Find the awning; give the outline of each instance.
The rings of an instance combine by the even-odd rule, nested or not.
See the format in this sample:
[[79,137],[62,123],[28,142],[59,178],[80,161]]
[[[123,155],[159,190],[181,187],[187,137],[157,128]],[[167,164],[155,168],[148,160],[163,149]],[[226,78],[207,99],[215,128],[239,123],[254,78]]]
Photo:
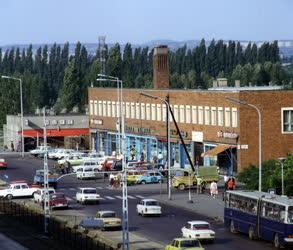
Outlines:
[[[47,136],[50,137],[59,137],[72,136],[76,136],[89,135],[89,129],[87,128],[76,128],[72,129],[47,129]],[[37,130],[31,129],[33,130],[24,130],[24,137],[43,137],[43,130],[41,129]],[[21,134],[21,131],[19,131],[18,134]]]
[[201,154],[202,157],[209,156],[215,156],[230,148],[235,148],[236,146],[224,144],[220,144],[218,145],[214,148],[207,151]]

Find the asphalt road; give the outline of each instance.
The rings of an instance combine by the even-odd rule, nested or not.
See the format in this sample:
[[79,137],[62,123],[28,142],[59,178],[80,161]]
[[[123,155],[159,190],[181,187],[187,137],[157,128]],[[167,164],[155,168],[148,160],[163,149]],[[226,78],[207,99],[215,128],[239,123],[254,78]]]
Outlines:
[[[216,233],[217,240],[212,244],[204,244],[205,249],[215,249],[219,250],[234,249],[240,250],[255,249],[263,250],[268,249],[273,249],[271,242],[257,241],[250,241],[247,236],[240,234],[231,234],[225,229],[222,223],[217,223],[208,219],[203,216],[181,208],[172,206],[162,205],[162,211],[163,213],[161,217],[142,217],[136,214],[136,205],[141,198],[160,193],[161,184],[151,184],[147,185],[138,185],[129,187],[128,191],[129,199],[129,226],[130,231],[141,235],[151,240],[165,244],[169,243],[173,238],[181,235],[181,228],[188,220],[209,220]],[[122,194],[121,189],[114,190],[109,188],[107,180],[100,179],[96,181],[79,181],[73,176],[66,176],[58,185],[58,190],[64,192],[69,199],[71,208],[68,210],[60,210],[54,211],[54,213],[65,214],[76,210],[80,215],[87,216],[94,216],[98,210],[114,210],[121,218]],[[31,183],[36,169],[42,168],[43,163],[41,159],[27,157],[23,159],[18,157],[5,157],[9,165],[7,170],[0,171],[0,178],[11,181],[16,180],[25,180]],[[81,186],[96,187],[103,199],[99,205],[81,205],[76,203],[75,196],[77,188]],[[162,192],[166,192],[166,184],[162,186]],[[49,166],[53,166],[54,161],[49,161]]]

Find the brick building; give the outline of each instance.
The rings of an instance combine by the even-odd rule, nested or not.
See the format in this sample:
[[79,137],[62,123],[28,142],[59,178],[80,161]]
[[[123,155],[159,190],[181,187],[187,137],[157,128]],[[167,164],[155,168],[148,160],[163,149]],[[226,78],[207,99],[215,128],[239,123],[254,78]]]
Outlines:
[[[287,156],[288,152],[293,152],[293,91],[282,89],[278,87],[226,87],[221,79],[221,87],[214,87],[208,90],[182,90],[168,89],[169,81],[168,49],[164,46],[155,49],[154,56],[154,83],[155,89],[150,90],[134,89],[123,89],[123,104],[125,116],[125,123],[127,155],[128,159],[139,159],[142,153],[149,162],[159,155],[163,155],[163,160],[167,158],[166,117],[167,110],[165,104],[158,100],[145,97],[140,94],[142,91],[164,99],[168,96],[169,102],[188,150],[195,164],[202,165],[212,165],[216,164],[229,173],[237,172],[251,164],[258,164],[259,145],[258,140],[258,114],[256,110],[246,105],[231,102],[227,97],[245,101],[258,107],[262,116],[262,150],[263,160]],[[119,116],[119,102],[117,102],[117,88],[88,88],[90,116],[91,147],[97,150],[102,150],[109,154],[117,149],[117,120]],[[171,152],[172,166],[183,166],[188,165],[187,158],[175,129],[174,122],[171,120]]]

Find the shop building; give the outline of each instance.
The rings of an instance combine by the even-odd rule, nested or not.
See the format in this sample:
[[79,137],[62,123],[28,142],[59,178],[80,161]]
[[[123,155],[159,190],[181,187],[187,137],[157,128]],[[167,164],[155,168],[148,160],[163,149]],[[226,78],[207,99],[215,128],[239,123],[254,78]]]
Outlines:
[[[72,114],[64,115],[51,115],[47,114],[45,119],[47,132],[47,141],[50,146],[55,147],[61,147],[79,149],[81,150],[89,148],[89,129],[88,125],[89,123],[87,115]],[[25,151],[35,148],[38,145],[42,145],[43,141],[43,135],[44,119],[42,115],[25,115],[23,119],[24,127],[24,139]],[[15,150],[21,151],[21,141],[22,137],[21,130],[21,116],[7,115],[6,119],[6,123],[3,128],[4,134],[4,143],[10,150],[12,144]]]
[[[254,105],[260,109],[262,117],[262,150],[263,160],[282,157],[293,151],[293,91],[283,90],[278,87],[226,87],[225,82],[222,78],[221,83],[208,90],[180,90],[168,89],[169,81],[168,49],[164,46],[154,49],[154,83],[155,89],[123,89],[123,107],[125,115],[126,146],[127,158],[139,160],[143,154],[145,160],[151,161],[158,158],[164,162],[167,155],[166,122],[167,106],[157,99],[153,99],[142,96],[141,91],[164,99],[169,98],[169,102],[190,155],[195,165],[218,165],[223,171],[228,173],[237,172],[251,164],[258,165],[258,153],[259,148],[258,137],[259,133],[258,126],[258,115],[257,111],[246,105],[231,102],[227,97],[245,101]],[[89,119],[91,139],[91,148],[100,151],[105,151],[108,155],[117,150],[119,144],[118,139],[117,124],[121,104],[117,100],[117,88],[88,88],[89,106]],[[174,125],[174,121],[170,118],[171,128],[171,165],[185,167],[188,163],[186,155]]]

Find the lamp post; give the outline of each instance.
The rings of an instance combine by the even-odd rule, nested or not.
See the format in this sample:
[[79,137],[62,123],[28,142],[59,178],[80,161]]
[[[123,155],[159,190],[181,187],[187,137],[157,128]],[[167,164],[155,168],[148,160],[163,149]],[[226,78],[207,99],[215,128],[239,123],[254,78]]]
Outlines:
[[262,126],[261,122],[262,118],[260,110],[258,107],[252,104],[247,102],[247,101],[237,99],[229,97],[226,97],[226,99],[232,102],[237,103],[239,104],[248,106],[256,110],[258,114],[259,135],[259,182],[258,189],[261,193],[262,189]]
[[21,135],[22,139],[22,157],[24,157],[24,132],[23,115],[23,100],[22,83],[22,79],[20,78],[11,77],[11,76],[2,75],[1,78],[6,79],[10,79],[14,80],[19,81],[20,87],[20,97],[21,113],[21,123],[22,137]]
[[284,162],[286,159],[285,157],[282,157],[278,158],[281,164],[281,179],[282,191],[282,195],[284,195]]
[[[127,178],[126,157],[125,142],[125,128],[124,105],[122,108],[123,100],[123,81],[116,77],[100,74],[98,74],[98,77],[102,77],[97,79],[97,81],[108,81],[117,82],[117,86],[118,100],[120,99],[120,106],[119,104],[120,109],[121,133],[121,137],[120,136],[120,131],[119,134],[119,140],[121,139],[121,143],[120,144],[121,148],[120,151],[122,155],[122,203],[123,225],[123,236],[122,234],[123,242],[123,250],[129,250],[129,235],[128,212],[128,201]],[[120,126],[120,121],[119,123],[119,128]],[[120,88],[120,93],[119,90],[119,86]]]
[[170,139],[170,107],[169,103],[165,100],[159,97],[155,96],[152,95],[147,93],[141,92],[140,94],[143,96],[147,97],[152,99],[159,100],[165,104],[168,109],[168,113],[169,115],[167,117],[167,128],[168,134],[167,132],[168,156],[168,199],[171,200],[171,161]]

